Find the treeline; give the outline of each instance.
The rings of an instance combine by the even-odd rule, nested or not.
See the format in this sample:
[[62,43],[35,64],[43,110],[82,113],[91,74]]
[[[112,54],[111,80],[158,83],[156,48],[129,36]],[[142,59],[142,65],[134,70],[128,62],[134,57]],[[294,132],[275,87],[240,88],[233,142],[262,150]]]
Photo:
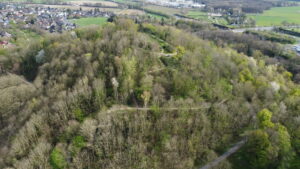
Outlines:
[[277,28],[277,31],[287,34],[294,36],[300,37],[300,32],[288,29],[282,28]]
[[262,40],[266,40],[270,41],[275,42],[286,44],[293,44],[297,42],[297,40],[295,38],[288,36],[280,34],[274,32],[260,31],[251,31],[249,30],[244,33],[249,34],[250,34],[254,35],[258,37]]
[[[300,166],[295,162],[300,156],[300,130],[299,115],[300,87],[291,81],[291,74],[280,66],[266,64],[262,58],[255,59],[238,53],[228,45],[219,46],[172,26],[163,26],[143,23],[135,24],[132,20],[122,19],[115,19],[113,23],[109,23],[102,27],[88,27],[61,34],[44,35],[40,41],[26,41],[26,45],[0,55],[0,64],[4,72],[0,77],[0,117],[1,123],[0,134],[0,168],[12,169],[31,168],[54,168],[58,169],[71,168],[149,168],[180,169],[201,167],[221,154],[233,143],[248,136],[246,146],[236,158],[223,161],[218,168],[231,169],[243,164],[245,169],[258,168],[282,168],[293,169]],[[189,30],[198,29],[211,29],[206,25],[176,23],[178,28]],[[138,107],[130,109],[125,107]]]
[[195,34],[201,38],[213,41],[217,46],[229,46],[239,52],[251,57],[258,58],[262,58],[269,64],[280,64],[286,68],[289,71],[293,73],[293,79],[296,83],[300,83],[300,70],[298,64],[300,59],[294,52],[286,50],[282,45],[269,41],[264,40],[260,37],[250,34],[238,34],[233,32],[214,29],[204,26],[206,23],[197,22],[198,27],[195,27],[195,22],[180,21],[175,24],[178,28],[183,29],[190,32]]
[[226,31],[222,31],[218,30],[220,31],[209,32],[211,31],[203,31],[197,32],[197,35],[205,39],[212,40],[218,44],[216,45],[224,46],[229,45],[238,51],[252,57],[256,50],[267,56],[272,57],[277,57],[288,58],[286,59],[293,57],[293,53],[288,53],[284,50],[282,46],[278,45],[278,44],[267,41],[261,40],[257,37],[253,35],[241,34],[237,34],[233,32]]

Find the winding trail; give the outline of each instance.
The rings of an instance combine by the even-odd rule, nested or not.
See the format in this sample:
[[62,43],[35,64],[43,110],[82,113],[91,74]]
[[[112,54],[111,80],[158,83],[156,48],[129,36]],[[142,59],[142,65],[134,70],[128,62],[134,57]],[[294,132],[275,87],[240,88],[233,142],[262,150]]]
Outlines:
[[216,166],[224,160],[228,158],[230,156],[236,152],[246,143],[246,139],[243,140],[237,143],[231,148],[229,150],[219,157],[215,159],[215,160],[200,168],[198,169],[209,169],[215,166]]

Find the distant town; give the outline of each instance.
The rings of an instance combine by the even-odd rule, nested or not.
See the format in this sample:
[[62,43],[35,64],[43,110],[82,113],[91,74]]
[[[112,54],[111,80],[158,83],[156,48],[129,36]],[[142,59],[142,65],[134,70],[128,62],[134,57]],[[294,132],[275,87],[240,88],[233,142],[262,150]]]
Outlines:
[[[29,2],[25,3],[0,3],[0,47],[8,48],[12,45],[10,41],[15,34],[8,30],[17,23],[18,27],[26,29],[31,28],[36,28],[52,33],[72,30],[80,26],[74,19],[95,18],[93,19],[102,18],[106,23],[107,18],[117,15],[126,15],[138,20],[141,18],[153,17],[158,20],[165,20],[166,18],[173,17],[178,19],[194,21],[202,20],[213,23],[214,26],[221,29],[230,30],[234,29],[236,27],[247,27],[247,29],[241,29],[244,31],[252,27],[256,27],[256,21],[251,17],[243,12],[244,8],[234,7],[228,9],[218,7],[214,8],[209,4],[200,3],[190,0],[154,0],[132,1],[130,3],[111,0],[109,1],[75,1],[59,2],[51,4],[46,3],[40,4],[33,4]],[[291,49],[299,53],[300,49],[300,45],[296,45]],[[272,26],[267,26],[268,31],[271,31],[276,27]],[[285,33],[292,33],[294,36],[294,32],[289,30],[285,30]],[[235,32],[240,30],[236,29]]]

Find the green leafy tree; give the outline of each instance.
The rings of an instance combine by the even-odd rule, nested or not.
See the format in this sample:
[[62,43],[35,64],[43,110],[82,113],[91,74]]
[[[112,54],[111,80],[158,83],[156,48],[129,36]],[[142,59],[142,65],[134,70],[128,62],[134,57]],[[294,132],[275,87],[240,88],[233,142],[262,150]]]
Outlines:
[[177,54],[173,57],[177,60],[180,60],[184,55],[186,51],[184,47],[182,46],[177,46],[176,49]]
[[278,124],[277,127],[278,137],[279,143],[278,147],[280,148],[279,153],[279,159],[280,161],[278,169],[285,169],[289,167],[290,165],[291,160],[294,158],[294,154],[292,149],[290,136],[285,126]]
[[242,70],[239,74],[239,78],[241,82],[252,81],[253,83],[254,79],[254,78],[250,70],[249,69],[246,69]]
[[294,135],[293,144],[297,153],[300,155],[300,128],[299,128],[295,131]]
[[271,113],[268,109],[264,109],[258,113],[257,116],[257,117],[259,121],[259,126],[264,129],[266,128],[270,128],[274,127],[274,122],[273,124],[271,120],[272,116],[272,111]]
[[254,169],[266,169],[272,162],[269,158],[272,148],[268,133],[260,129],[254,131],[249,135],[249,139],[245,147],[244,148],[243,155],[245,159],[245,162],[248,162],[250,166],[249,168]]

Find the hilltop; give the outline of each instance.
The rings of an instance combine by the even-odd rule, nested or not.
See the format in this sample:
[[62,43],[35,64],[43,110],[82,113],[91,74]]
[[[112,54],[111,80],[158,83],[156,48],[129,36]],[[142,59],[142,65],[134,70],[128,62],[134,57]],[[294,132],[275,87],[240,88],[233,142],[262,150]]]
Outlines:
[[187,24],[176,23],[176,27],[159,24],[143,23],[137,24],[128,19],[117,19],[101,27],[78,28],[73,31],[60,34],[43,34],[38,41],[28,41],[26,45],[0,53],[0,64],[2,73],[0,77],[0,118],[1,122],[0,129],[1,137],[0,168],[32,168],[148,168],[193,168],[203,166],[223,153],[233,144],[247,138],[247,143],[236,155],[222,162],[217,168],[227,169],[236,168],[287,168],[294,169],[299,168],[300,138],[299,113],[300,87],[292,81],[292,75],[281,66],[265,64],[264,59],[257,50],[252,53],[254,57],[249,57],[232,49],[239,45],[219,45],[189,33]]

